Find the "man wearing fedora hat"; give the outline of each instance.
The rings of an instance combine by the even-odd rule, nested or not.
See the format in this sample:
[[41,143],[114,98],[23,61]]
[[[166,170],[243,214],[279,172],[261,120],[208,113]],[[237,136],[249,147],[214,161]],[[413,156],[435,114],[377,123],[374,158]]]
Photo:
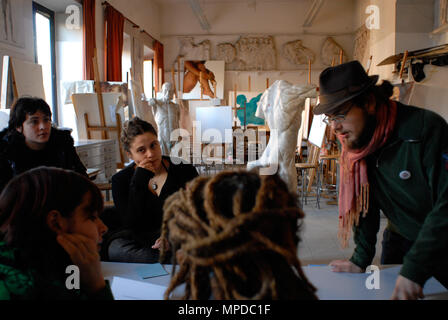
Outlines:
[[324,121],[329,124],[341,143],[339,205],[339,235],[343,248],[347,246],[351,228],[354,232],[355,250],[350,260],[333,260],[330,264],[334,272],[362,272],[374,259],[381,210],[389,220],[383,236],[381,264],[402,264],[392,299],[414,299],[423,298],[422,286],[432,275],[448,289],[448,124],[443,118],[434,112],[390,100],[393,87],[387,80],[377,87],[378,76],[368,76],[358,60],[347,63],[325,69],[320,76],[320,103],[313,110],[314,114],[325,114]]

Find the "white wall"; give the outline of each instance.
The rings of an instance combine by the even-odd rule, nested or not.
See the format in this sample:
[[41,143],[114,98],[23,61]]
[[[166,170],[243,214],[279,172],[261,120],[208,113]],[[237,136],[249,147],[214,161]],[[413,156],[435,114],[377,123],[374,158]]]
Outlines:
[[378,6],[379,10],[379,29],[370,29],[370,51],[369,56],[372,55],[372,61],[369,74],[378,74],[381,79],[390,79],[391,75],[394,70],[394,65],[377,66],[381,61],[390,56],[396,54],[396,0],[360,0],[356,2],[356,12],[355,23],[356,29],[360,28],[366,21],[369,16],[366,12],[366,8],[370,5]]
[[[0,70],[2,70],[3,58],[4,55],[8,55],[14,57],[18,59],[27,61],[34,62],[35,53],[34,52],[33,24],[32,11],[32,0],[22,0],[23,4],[23,11],[18,23],[22,24],[24,29],[24,47],[13,46],[3,42],[0,42]],[[0,27],[3,28],[3,26]]]
[[248,1],[200,3],[211,27],[208,32],[203,30],[188,3],[177,3],[167,2],[161,5],[161,38],[164,45],[165,79],[171,79],[170,70],[178,55],[180,47],[179,38],[183,36],[193,36],[195,44],[205,40],[211,40],[211,60],[216,59],[216,45],[225,42],[235,43],[242,36],[260,36],[269,35],[273,36],[277,54],[277,69],[270,71],[226,71],[225,78],[225,98],[232,89],[236,83],[239,90],[248,90],[249,75],[251,79],[251,91],[264,91],[266,87],[266,78],[270,84],[279,79],[287,80],[295,84],[302,84],[308,82],[308,65],[293,65],[281,55],[282,45],[286,42],[301,39],[304,46],[312,50],[316,55],[316,60],[312,67],[312,82],[317,84],[319,74],[326,66],[321,63],[320,54],[322,46],[327,36],[332,36],[343,48],[351,59],[353,51],[355,0],[326,1],[314,21],[312,26],[308,28],[303,28],[305,17],[312,3],[312,0],[298,1],[280,1],[262,1],[256,2],[256,7],[250,6]]

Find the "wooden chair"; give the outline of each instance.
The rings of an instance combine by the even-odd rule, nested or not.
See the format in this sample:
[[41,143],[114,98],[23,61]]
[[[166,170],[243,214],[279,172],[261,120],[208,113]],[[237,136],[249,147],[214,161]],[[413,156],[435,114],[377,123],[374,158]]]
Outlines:
[[306,204],[307,196],[311,191],[312,186],[316,176],[317,171],[319,167],[319,159],[320,147],[319,147],[309,142],[307,144],[308,146],[307,151],[308,149],[307,161],[302,163],[296,163],[295,166],[297,171],[301,170],[300,171],[300,175],[302,180],[301,193],[301,205]]

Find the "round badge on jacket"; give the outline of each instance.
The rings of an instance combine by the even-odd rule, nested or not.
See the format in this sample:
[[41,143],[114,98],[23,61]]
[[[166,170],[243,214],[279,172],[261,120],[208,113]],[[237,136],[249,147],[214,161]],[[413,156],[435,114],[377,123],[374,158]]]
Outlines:
[[410,178],[411,177],[411,173],[409,171],[405,170],[403,172],[402,170],[399,174],[399,176],[402,180],[406,180]]

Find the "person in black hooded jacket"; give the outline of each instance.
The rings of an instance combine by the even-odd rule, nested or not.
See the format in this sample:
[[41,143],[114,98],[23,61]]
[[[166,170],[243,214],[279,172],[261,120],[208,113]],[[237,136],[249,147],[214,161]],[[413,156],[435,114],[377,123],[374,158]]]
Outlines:
[[49,106],[43,99],[31,97],[21,97],[16,102],[11,109],[10,119],[7,128],[0,132],[0,193],[9,181],[17,175],[28,170],[39,166],[56,167],[71,170],[87,176],[86,169],[76,152],[74,145],[74,141],[68,130],[61,130],[52,126],[51,121],[52,114]]

